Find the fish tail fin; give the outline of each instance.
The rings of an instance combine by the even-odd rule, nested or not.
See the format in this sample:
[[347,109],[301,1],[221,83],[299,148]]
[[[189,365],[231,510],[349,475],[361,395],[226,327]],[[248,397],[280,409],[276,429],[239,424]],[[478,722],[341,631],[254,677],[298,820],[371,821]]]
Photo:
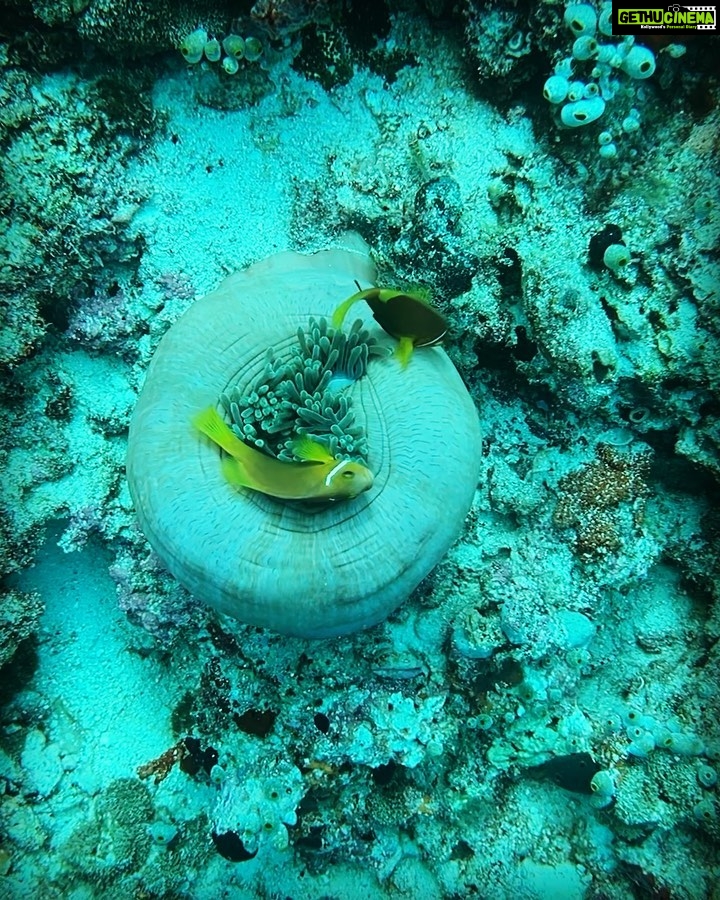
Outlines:
[[377,290],[374,288],[363,290],[357,292],[344,301],[334,310],[331,321],[333,328],[340,328],[349,310],[355,303],[364,298],[372,291]]
[[401,368],[405,369],[408,364],[414,348],[414,343],[412,337],[404,336],[399,339],[398,345],[393,355],[399,361]]
[[193,417],[192,422],[195,428],[220,447],[227,453],[236,458],[242,458],[246,446],[234,433],[220,415],[215,407],[209,407]]

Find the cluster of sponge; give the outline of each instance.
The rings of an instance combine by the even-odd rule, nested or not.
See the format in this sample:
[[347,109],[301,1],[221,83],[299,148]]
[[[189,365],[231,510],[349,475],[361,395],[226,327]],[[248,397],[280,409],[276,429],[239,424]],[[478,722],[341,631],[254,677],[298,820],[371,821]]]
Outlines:
[[[555,65],[554,73],[545,82],[543,95],[558,111],[560,123],[567,128],[579,128],[601,119],[609,102],[633,83],[647,79],[656,71],[656,59],[652,50],[636,43],[633,36],[626,36],[614,42],[612,30],[612,7],[610,2],[603,2],[599,14],[591,3],[574,3],[567,6],[564,15],[564,24],[574,38],[570,55],[563,58]],[[601,158],[612,159],[618,153],[612,131],[604,131],[598,137],[599,151]],[[640,129],[639,111],[633,107],[622,118],[620,131],[625,134],[632,134]],[[678,54],[685,48],[678,47]]]
[[262,42],[255,36],[242,37],[236,34],[230,34],[221,40],[215,36],[211,36],[204,28],[199,27],[185,37],[180,45],[180,51],[187,63],[193,65],[200,63],[203,59],[211,63],[220,63],[221,68],[228,74],[232,75],[238,72],[241,61],[255,62],[262,56],[263,50]]

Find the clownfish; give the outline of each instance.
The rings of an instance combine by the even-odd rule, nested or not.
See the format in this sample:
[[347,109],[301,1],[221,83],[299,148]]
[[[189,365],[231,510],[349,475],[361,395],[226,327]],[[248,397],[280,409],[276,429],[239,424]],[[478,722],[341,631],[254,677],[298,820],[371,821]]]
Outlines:
[[447,332],[447,320],[438,310],[431,306],[424,295],[419,292],[408,292],[376,287],[359,291],[340,304],[334,312],[332,318],[332,327],[339,328],[351,306],[360,300],[365,300],[373,312],[373,316],[380,326],[391,336],[400,342],[394,354],[403,368],[407,366],[414,348],[437,345],[442,340]]
[[249,488],[280,499],[295,500],[332,501],[353,498],[373,486],[373,473],[362,464],[349,460],[336,460],[325,446],[305,436],[300,437],[293,443],[292,450],[303,462],[285,462],[269,456],[249,446],[236,436],[214,407],[210,407],[193,417],[193,426],[228,454],[222,461],[222,471],[227,481],[234,486]]

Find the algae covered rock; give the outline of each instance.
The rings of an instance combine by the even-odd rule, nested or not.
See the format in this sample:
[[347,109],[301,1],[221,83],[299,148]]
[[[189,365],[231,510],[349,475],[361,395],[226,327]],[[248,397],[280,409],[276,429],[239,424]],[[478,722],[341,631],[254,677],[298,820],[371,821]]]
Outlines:
[[0,667],[9,661],[13,656],[19,644],[37,630],[44,606],[38,594],[11,590],[0,594]]

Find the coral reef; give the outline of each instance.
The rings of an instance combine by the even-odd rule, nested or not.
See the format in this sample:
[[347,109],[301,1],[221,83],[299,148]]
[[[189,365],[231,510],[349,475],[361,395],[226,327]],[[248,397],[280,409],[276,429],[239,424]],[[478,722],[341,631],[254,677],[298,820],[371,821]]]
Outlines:
[[[664,43],[607,35],[607,3],[340,3],[286,1],[253,4],[5,0],[0,52],[3,265],[0,269],[0,552],[1,562],[0,893],[13,897],[360,898],[709,899],[718,885],[720,590],[718,379],[718,87],[714,41],[705,35]],[[192,431],[191,415],[211,404],[265,450],[286,457],[291,431],[306,431],[382,470],[387,500],[375,541],[365,540],[359,504],[312,512],[234,490],[222,480],[217,454]],[[335,586],[350,576],[375,603],[375,578],[401,582],[403,603],[383,602],[374,628],[324,641],[287,636],[219,614],[198,601],[248,534],[255,544],[234,568],[251,573],[260,562],[289,576],[275,626],[284,633],[337,628]],[[164,567],[178,547],[148,546],[124,474],[128,427],[143,384],[156,382],[166,340],[189,324],[184,348],[140,423],[148,482],[171,498],[156,532],[175,542],[187,508],[217,509],[217,537],[184,536],[198,574],[190,593]],[[418,347],[404,371],[369,313],[341,336],[326,324],[337,305],[357,289],[354,279],[413,291],[427,286],[449,324],[443,351]],[[349,228],[368,242],[335,286],[318,262]],[[310,266],[257,298],[246,277],[267,257]],[[345,541],[342,567],[297,547],[322,518]],[[207,478],[198,496],[178,459],[185,447]],[[248,63],[230,36],[260,39],[261,55]],[[258,592],[256,622],[263,623],[273,583]],[[198,321],[214,293],[218,306],[209,331]],[[462,486],[464,528],[445,554],[463,519],[451,500]],[[436,393],[451,373],[457,393]],[[207,378],[226,359],[228,375]]]
[[[148,138],[153,129],[151,113],[142,94],[142,78],[135,78],[134,105],[136,120],[143,118],[133,136],[123,108],[118,110],[117,78],[108,72],[89,81],[58,73],[19,77],[13,69],[2,73],[2,90],[6,100],[0,137],[3,153],[3,206],[13,212],[2,220],[2,240],[12,251],[0,274],[0,302],[4,311],[0,342],[3,365],[16,365],[34,350],[48,327],[64,328],[73,309],[84,304],[96,284],[106,291],[114,278],[129,276],[136,266],[139,248],[125,230],[143,194],[141,186],[130,179],[119,180],[140,140]],[[71,122],[64,113],[73,110]]]
[[609,445],[600,444],[596,449],[597,461],[564,476],[559,483],[560,497],[554,513],[554,523],[560,527],[573,527],[576,532],[575,548],[582,559],[620,548],[621,539],[618,531],[621,505],[626,504],[629,508],[623,517],[627,540],[635,540],[635,533],[643,521],[647,491],[646,478],[650,462],[650,452],[639,448],[623,453]]
[[492,85],[493,90],[500,90],[503,96],[507,96],[521,79],[532,77],[533,70],[528,71],[528,58],[538,42],[542,45],[543,30],[552,19],[553,11],[542,4],[534,5],[528,17],[526,10],[497,8],[494,4],[481,2],[463,2],[462,7],[467,45],[467,51],[476,67],[477,76],[481,85]]
[[4,665],[11,660],[19,644],[33,634],[36,630],[43,611],[43,605],[39,596],[35,594],[27,594],[12,590],[1,592],[0,597],[0,607],[2,611],[0,618],[0,667]]

